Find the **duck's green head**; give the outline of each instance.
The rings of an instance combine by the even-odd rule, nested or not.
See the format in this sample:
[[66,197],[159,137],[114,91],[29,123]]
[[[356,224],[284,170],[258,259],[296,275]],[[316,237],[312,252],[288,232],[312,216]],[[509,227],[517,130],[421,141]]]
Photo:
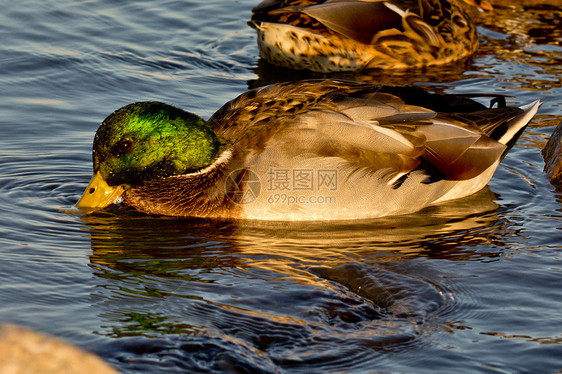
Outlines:
[[139,102],[122,107],[107,117],[97,130],[93,145],[93,166],[94,176],[77,205],[78,207],[93,208],[102,208],[112,203],[127,189],[160,178],[197,171],[210,165],[215,159],[219,151],[220,143],[213,131],[200,117],[177,108],[160,102]]

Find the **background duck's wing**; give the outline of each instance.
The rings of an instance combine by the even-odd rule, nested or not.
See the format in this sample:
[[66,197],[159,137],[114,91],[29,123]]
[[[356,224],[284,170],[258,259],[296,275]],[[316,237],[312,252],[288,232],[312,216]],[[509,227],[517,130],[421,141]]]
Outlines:
[[371,44],[374,35],[383,30],[395,28],[402,29],[402,17],[393,9],[387,6],[385,1],[328,1],[323,4],[304,8],[303,7],[302,12],[314,18],[329,28],[354,40],[367,44]]
[[402,29],[402,17],[394,8],[387,6],[385,1],[338,0],[318,1],[284,1],[266,0],[253,9],[252,21],[260,21],[289,24],[297,27],[317,29],[319,25],[315,25],[314,19],[329,29],[365,44],[370,44],[375,34],[382,30],[391,29]]
[[322,24],[304,13],[300,10],[309,6],[313,6],[324,2],[325,1],[295,0],[265,0],[252,9],[252,15],[251,20],[247,23],[252,27],[260,26],[260,22],[284,24],[291,25],[296,27],[320,31],[325,28]]

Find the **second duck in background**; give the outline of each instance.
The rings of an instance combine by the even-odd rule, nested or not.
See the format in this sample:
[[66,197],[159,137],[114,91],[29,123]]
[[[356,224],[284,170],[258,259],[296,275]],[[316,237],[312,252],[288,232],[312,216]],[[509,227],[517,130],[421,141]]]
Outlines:
[[[298,70],[304,69],[324,73],[340,71],[359,71],[365,69],[403,69],[444,64],[469,57],[478,49],[477,29],[470,18],[462,0],[351,0],[265,0],[252,10],[252,17],[248,24],[257,30],[259,47],[262,58],[275,65]],[[488,4],[477,0],[463,0],[485,9],[489,8]]]

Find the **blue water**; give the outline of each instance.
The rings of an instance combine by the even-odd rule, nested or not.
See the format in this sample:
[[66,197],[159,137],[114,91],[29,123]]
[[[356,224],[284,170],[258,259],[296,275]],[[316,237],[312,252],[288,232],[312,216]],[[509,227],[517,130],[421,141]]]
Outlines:
[[61,338],[96,353],[124,373],[231,372],[297,373],[326,372],[336,373],[389,372],[427,373],[496,372],[550,373],[562,370],[562,194],[548,181],[540,151],[561,119],[562,91],[562,5],[496,7],[495,15],[482,17],[479,28],[481,47],[472,62],[429,71],[398,75],[386,73],[344,74],[346,78],[384,83],[412,83],[441,93],[506,93],[511,104],[524,104],[540,98],[544,103],[535,119],[503,162],[487,188],[473,196],[408,216],[356,222],[298,224],[234,222],[149,217],[118,207],[90,217],[68,213],[91,177],[91,145],[97,125],[114,109],[137,100],[161,100],[208,117],[225,102],[256,85],[310,76],[273,68],[259,60],[254,33],[245,23],[255,2],[247,0],[171,1],[41,1],[4,2],[0,16],[0,283],[0,323],[18,323]]

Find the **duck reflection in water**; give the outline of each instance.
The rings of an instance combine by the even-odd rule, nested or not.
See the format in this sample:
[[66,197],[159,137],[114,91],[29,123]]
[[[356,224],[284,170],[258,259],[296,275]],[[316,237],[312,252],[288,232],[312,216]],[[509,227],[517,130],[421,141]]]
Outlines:
[[[457,295],[456,285],[444,274],[420,258],[438,258],[454,261],[476,260],[497,257],[502,251],[502,237],[510,235],[510,225],[499,213],[493,192],[486,188],[473,196],[429,208],[417,214],[356,222],[317,223],[244,222],[192,219],[183,220],[146,216],[121,208],[81,217],[90,229],[92,247],[91,264],[97,286],[91,297],[105,323],[100,333],[117,339],[119,355],[136,355],[137,361],[149,360],[152,354],[169,355],[170,359],[193,360],[194,355],[203,355],[211,365],[220,365],[227,351],[244,365],[258,360],[261,366],[270,364],[285,365],[288,356],[306,366],[318,361],[326,363],[344,360],[368,362],[378,351],[420,344],[424,336],[433,332],[465,327],[447,318],[455,307]],[[149,352],[137,350],[139,345],[150,346]],[[366,348],[371,358],[364,359]],[[340,346],[336,352],[330,346]]]

